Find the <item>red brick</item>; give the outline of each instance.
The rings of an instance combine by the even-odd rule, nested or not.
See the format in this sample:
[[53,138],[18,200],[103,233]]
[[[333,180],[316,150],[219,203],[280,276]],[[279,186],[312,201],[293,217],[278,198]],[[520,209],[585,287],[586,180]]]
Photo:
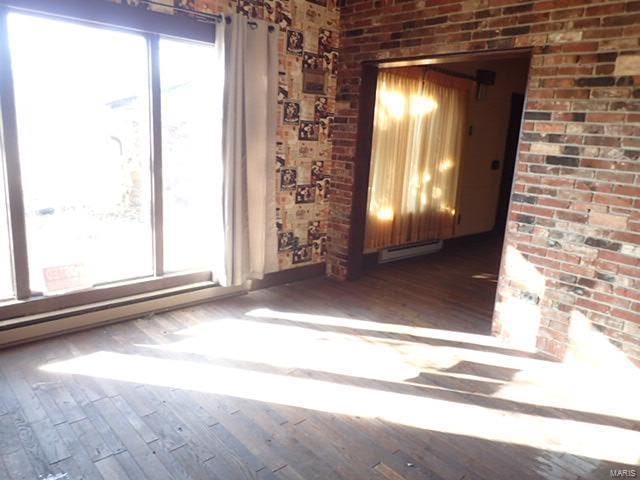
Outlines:
[[[618,53],[638,51],[640,1],[590,2],[586,0],[545,0],[522,3],[512,0],[490,0],[486,2],[430,1],[420,10],[415,2],[376,6],[373,0],[363,0],[343,8],[340,21],[351,29],[376,27],[358,42],[351,39],[342,45],[341,62],[350,67],[340,70],[338,90],[348,99],[344,113],[337,113],[357,125],[360,62],[389,58],[432,56],[441,54],[518,47],[533,48],[533,53],[526,118],[521,131],[530,134],[521,144],[513,191],[536,198],[536,205],[514,203],[505,240],[509,244],[517,244],[530,263],[538,268],[549,285],[556,285],[560,272],[578,276],[592,299],[584,298],[570,291],[550,292],[541,301],[542,323],[537,346],[560,358],[567,346],[566,326],[569,313],[579,307],[604,326],[607,313],[621,322],[637,322],[640,297],[640,258],[603,247],[640,245],[640,165],[637,152],[640,148],[640,111],[633,110],[639,91],[640,77],[615,76],[614,67]],[[342,138],[334,147],[334,157],[346,161],[356,150],[356,132],[343,132],[353,136]],[[347,233],[334,248],[343,253],[328,262],[338,275],[346,275],[349,265],[346,256],[348,237]],[[404,21],[446,17],[436,25],[407,31],[401,30]],[[520,292],[514,284],[502,279],[497,298],[507,298]],[[553,233],[564,227],[572,229],[551,248],[547,244]],[[394,31],[405,35],[397,46],[384,47]],[[589,247],[579,240],[580,235],[594,238]],[[608,327],[603,334],[614,338],[616,330]],[[535,223],[521,223],[524,218],[532,218]],[[351,183],[344,182],[343,189],[353,188]],[[547,163],[547,154],[557,158]],[[500,327],[496,316],[494,331]],[[606,281],[596,278],[596,270]],[[336,171],[345,167],[334,165]]]

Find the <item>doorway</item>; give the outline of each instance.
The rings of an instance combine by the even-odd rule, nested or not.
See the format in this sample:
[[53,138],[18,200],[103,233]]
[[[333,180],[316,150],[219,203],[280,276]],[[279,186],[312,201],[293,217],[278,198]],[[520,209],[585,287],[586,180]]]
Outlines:
[[[425,264],[425,275],[457,270],[455,256],[462,262],[459,266],[466,276],[492,283],[490,298],[494,298],[500,259],[508,214],[530,63],[530,53],[526,51],[514,51],[491,55],[456,56],[436,59],[392,62],[364,67],[361,112],[358,155],[359,167],[356,176],[360,198],[354,199],[353,231],[350,258],[354,276],[375,274],[376,269],[393,269],[396,264],[400,275],[404,265],[411,263],[414,277],[415,265],[421,262]],[[413,188],[410,176],[433,182],[434,172],[443,171],[442,161],[455,167],[455,184],[447,198],[454,198],[441,208],[452,219],[448,224],[438,217],[437,228],[422,229],[426,235],[409,237],[404,231],[390,236],[391,241],[375,244],[371,239],[372,219],[378,224],[386,219],[389,225],[407,223],[406,218],[400,219],[396,211],[378,201],[380,194],[372,190],[381,183],[374,175],[381,170],[376,163],[380,157],[376,150],[380,143],[380,97],[382,81],[389,73],[404,75],[422,75],[427,82],[434,72],[441,83],[456,85],[467,82],[470,86],[466,96],[464,120],[457,120],[461,132],[459,157],[438,158],[435,166],[410,173],[400,189],[405,198],[410,197],[406,189]],[[431,190],[421,189],[424,205],[437,201]],[[432,137],[425,143],[450,141],[442,136]],[[389,258],[402,258],[404,249],[408,251],[406,260],[387,262]],[[464,269],[473,264],[483,271],[474,272]],[[440,258],[448,265],[441,268],[437,263]],[[424,149],[417,154],[422,160],[426,154]],[[418,218],[415,212],[411,212],[411,222]],[[384,156],[388,161],[391,149],[387,149]],[[432,122],[444,117],[432,115]],[[383,255],[390,250],[401,254]],[[416,202],[420,202],[420,194],[416,192]],[[475,256],[486,260],[474,262]],[[427,256],[415,256],[428,251]],[[432,213],[429,221],[434,225]],[[422,247],[434,243],[434,247]]]

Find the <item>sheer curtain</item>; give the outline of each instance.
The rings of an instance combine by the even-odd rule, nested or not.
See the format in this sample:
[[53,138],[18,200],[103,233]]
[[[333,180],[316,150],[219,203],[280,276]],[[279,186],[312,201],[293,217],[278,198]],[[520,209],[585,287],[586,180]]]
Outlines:
[[264,22],[239,15],[233,15],[230,24],[223,24],[225,44],[225,81],[223,135],[224,194],[224,267],[218,275],[221,284],[225,286],[243,285],[247,280],[263,278],[264,274],[277,270],[277,239],[275,217],[275,169],[273,163],[275,151],[278,60],[277,53],[278,29],[272,29]]
[[383,70],[379,73],[376,96],[365,250],[370,251],[423,240],[446,238],[453,233],[457,202],[457,185],[466,121],[467,99],[471,83],[466,81],[436,73],[411,70],[401,73]]

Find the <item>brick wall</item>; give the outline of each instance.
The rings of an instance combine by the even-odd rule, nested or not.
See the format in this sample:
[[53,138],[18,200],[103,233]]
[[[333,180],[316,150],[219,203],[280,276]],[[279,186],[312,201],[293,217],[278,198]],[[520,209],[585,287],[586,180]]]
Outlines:
[[570,343],[572,321],[586,317],[602,335],[637,362],[640,358],[640,1],[545,0],[520,2],[513,0],[346,0],[341,11],[341,64],[339,74],[333,149],[329,265],[330,275],[343,279],[349,270],[347,247],[349,239],[361,68],[362,61],[527,47],[533,48],[529,87],[507,233],[494,322],[494,333],[513,338],[529,330],[537,347],[561,359]]

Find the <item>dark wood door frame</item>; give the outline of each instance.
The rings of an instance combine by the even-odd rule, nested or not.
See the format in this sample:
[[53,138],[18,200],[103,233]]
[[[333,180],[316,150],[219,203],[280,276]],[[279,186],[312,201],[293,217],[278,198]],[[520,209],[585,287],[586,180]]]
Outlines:
[[368,196],[376,91],[378,73],[381,68],[388,68],[446,63],[453,63],[512,58],[521,57],[532,58],[532,48],[501,50],[458,54],[442,55],[431,57],[389,59],[382,61],[362,62],[361,83],[359,95],[359,111],[354,173],[354,179],[347,261],[348,261],[347,278],[351,280],[362,276],[364,268],[364,249]]
[[356,159],[354,173],[354,186],[353,190],[348,259],[349,264],[348,271],[348,278],[353,279],[362,275],[364,258],[363,252],[365,237],[366,215],[371,158],[372,141],[378,69],[378,64],[364,64],[362,68],[362,80],[359,99],[360,103],[358,122],[358,132],[356,148]]
[[511,194],[517,156],[521,126],[525,100],[525,94],[512,93],[511,98],[510,117],[503,161],[503,169],[500,189],[500,193],[496,215],[495,229],[499,231],[505,228],[508,216],[509,205],[509,201]]

